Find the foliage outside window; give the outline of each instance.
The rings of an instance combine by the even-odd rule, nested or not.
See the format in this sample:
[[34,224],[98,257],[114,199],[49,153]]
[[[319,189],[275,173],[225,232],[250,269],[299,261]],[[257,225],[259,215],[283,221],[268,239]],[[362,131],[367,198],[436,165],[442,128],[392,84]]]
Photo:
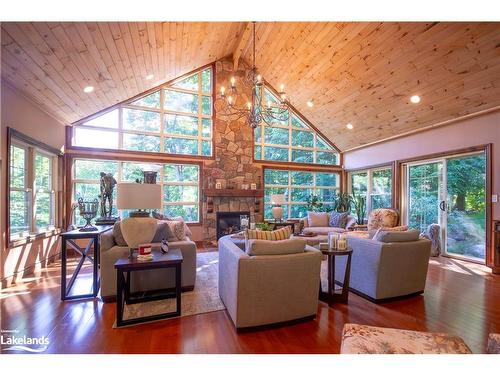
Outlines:
[[212,135],[213,131],[212,116],[212,68],[205,68],[173,83],[162,87],[157,91],[127,102],[112,110],[90,120],[77,123],[73,128],[73,146],[150,152],[157,153],[179,154],[205,156],[212,156]]
[[388,208],[392,207],[392,172],[391,168],[379,168],[354,172],[349,173],[349,183],[350,193],[354,195],[360,195],[366,197],[366,215],[368,216],[371,210],[379,208]]
[[31,235],[45,232],[55,228],[55,194],[53,188],[53,167],[55,156],[37,148],[14,140],[9,149],[10,169],[9,194],[9,226],[10,240],[14,240]]
[[284,194],[286,202],[284,206],[284,219],[295,218],[301,218],[307,216],[307,212],[308,200],[311,195],[316,195],[323,204],[324,208],[333,208],[335,197],[338,193],[339,187],[339,177],[338,173],[323,172],[314,172],[298,170],[265,169],[264,174],[264,218],[267,220],[273,219],[270,200],[271,194]]
[[[328,142],[323,139],[296,114],[297,113],[291,112],[288,121],[284,122],[275,121],[271,126],[263,123],[254,130],[254,158],[258,160],[329,165],[338,165],[339,161],[339,157],[338,153]],[[264,88],[265,102],[275,102],[277,99],[268,89]]]
[[[118,182],[132,182],[143,179],[143,171],[158,171],[157,183],[161,184],[163,201],[162,212],[168,216],[181,216],[188,222],[199,222],[199,186],[200,168],[198,164],[156,163],[147,163],[131,161],[96,160],[86,159],[75,159],[73,166],[73,201],[81,197],[86,200],[94,200],[100,193],[100,172],[111,173]],[[128,210],[118,213],[115,202],[112,215],[128,216]],[[84,220],[80,218],[79,214],[75,213],[74,219],[76,224],[84,224]],[[113,198],[116,202],[116,192]]]

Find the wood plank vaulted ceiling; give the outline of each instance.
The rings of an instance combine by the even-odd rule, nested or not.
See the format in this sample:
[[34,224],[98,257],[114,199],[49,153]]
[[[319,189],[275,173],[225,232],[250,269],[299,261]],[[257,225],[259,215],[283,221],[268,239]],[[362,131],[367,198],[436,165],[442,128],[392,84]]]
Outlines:
[[[351,148],[467,115],[494,108],[500,105],[500,23],[341,23],[331,22],[283,23],[257,23],[257,68],[274,87],[285,84],[293,105],[300,111],[342,150]],[[177,22],[81,23],[2,23],[2,78],[63,122],[71,123],[213,61],[233,54],[248,63],[252,61],[251,23],[239,22],[181,23]],[[416,94],[422,97],[420,105],[410,104],[409,97]],[[96,87],[92,94],[84,94],[83,88],[89,85]],[[309,108],[305,102],[314,99],[314,108]],[[354,124],[354,130],[346,130],[346,123]],[[154,74],[154,80],[146,80],[147,74]]]

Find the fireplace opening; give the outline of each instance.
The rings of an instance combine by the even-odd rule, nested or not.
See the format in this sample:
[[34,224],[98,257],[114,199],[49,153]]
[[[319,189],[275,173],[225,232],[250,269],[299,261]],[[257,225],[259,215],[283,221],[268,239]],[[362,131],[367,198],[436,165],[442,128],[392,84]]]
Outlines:
[[223,236],[232,234],[241,231],[241,219],[246,216],[248,220],[248,226],[250,223],[250,211],[240,211],[238,212],[217,212],[216,217],[216,222],[217,240]]

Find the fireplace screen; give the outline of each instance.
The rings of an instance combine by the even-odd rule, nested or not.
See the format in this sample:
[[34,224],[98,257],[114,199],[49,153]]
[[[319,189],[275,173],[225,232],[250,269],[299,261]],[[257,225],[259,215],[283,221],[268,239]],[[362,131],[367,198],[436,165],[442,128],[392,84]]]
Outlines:
[[238,212],[217,212],[216,218],[217,220],[216,227],[217,225],[217,240],[223,236],[239,232],[242,228],[242,224],[248,227],[250,214],[248,211],[242,211]]

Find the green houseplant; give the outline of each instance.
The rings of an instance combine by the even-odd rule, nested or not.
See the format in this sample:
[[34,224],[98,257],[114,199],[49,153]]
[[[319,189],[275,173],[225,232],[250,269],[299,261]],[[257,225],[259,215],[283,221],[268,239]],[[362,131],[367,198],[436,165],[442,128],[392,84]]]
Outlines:
[[348,193],[339,193],[335,198],[334,206],[334,210],[338,212],[351,212],[352,198]]
[[353,204],[354,208],[357,218],[357,224],[362,225],[364,224],[364,219],[366,215],[366,197],[362,195],[359,195],[353,194],[352,199]]

